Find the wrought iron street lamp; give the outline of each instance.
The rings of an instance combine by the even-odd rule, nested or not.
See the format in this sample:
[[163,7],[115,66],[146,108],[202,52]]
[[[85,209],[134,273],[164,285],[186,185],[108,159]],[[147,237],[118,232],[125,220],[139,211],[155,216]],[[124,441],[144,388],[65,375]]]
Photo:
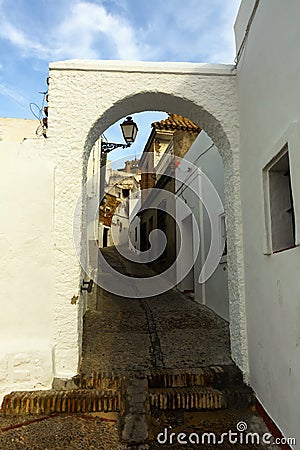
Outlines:
[[[137,124],[131,119],[133,118],[129,116],[120,124],[122,131],[123,137],[126,143],[126,144],[113,143],[107,142],[101,142],[101,151],[100,168],[103,170],[106,166],[107,158],[107,154],[113,150],[117,148],[126,148],[130,147],[135,140],[138,130]],[[104,173],[100,178],[100,197],[103,201],[102,205],[105,205],[104,197],[105,177]]]
[[106,154],[115,149],[120,147],[123,148],[127,148],[131,146],[131,145],[135,140],[138,130],[137,124],[131,119],[133,118],[129,116],[120,124],[122,131],[123,137],[126,143],[126,144],[113,143],[107,142],[102,142],[101,145],[101,152],[102,154]]

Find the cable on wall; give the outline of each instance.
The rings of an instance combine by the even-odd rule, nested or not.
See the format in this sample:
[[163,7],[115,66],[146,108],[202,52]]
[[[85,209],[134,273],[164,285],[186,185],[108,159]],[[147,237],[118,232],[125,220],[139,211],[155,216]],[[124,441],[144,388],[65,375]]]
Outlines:
[[39,107],[36,103],[32,102],[29,105],[29,107],[31,112],[36,118],[40,123],[36,131],[36,135],[38,136],[42,136],[46,137],[47,120],[47,116],[45,118],[44,113],[45,115],[47,114],[46,109],[47,107],[44,106],[46,97],[47,96],[47,92],[40,92],[38,93],[43,94],[43,98],[41,107]]
[[238,65],[246,45],[251,26],[253,21],[260,2],[260,0],[256,0],[250,17],[248,22],[247,25],[244,36],[236,56],[234,61],[235,63],[235,67],[236,69]]

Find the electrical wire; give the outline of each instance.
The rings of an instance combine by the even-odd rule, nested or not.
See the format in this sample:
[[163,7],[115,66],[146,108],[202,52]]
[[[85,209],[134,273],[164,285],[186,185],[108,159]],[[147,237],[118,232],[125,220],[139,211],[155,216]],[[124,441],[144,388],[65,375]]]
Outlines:
[[[190,182],[197,178],[198,174],[198,168],[199,170],[198,166],[197,168],[193,170],[189,176],[184,180],[181,185],[175,192],[176,195],[179,192],[179,196],[182,193],[189,187],[186,182],[190,180]],[[192,164],[195,165],[196,162],[204,155],[213,147],[214,147],[214,143],[211,144],[211,145],[200,154]],[[191,177],[195,174],[196,172],[196,176],[191,180]],[[182,190],[181,191],[180,193],[179,191]]]
[[243,52],[245,48],[248,37],[252,23],[253,21],[260,2],[260,0],[256,0],[250,17],[248,22],[247,25],[243,39],[236,56],[235,61],[234,59],[235,64],[235,68],[237,68]]
[[46,136],[45,131],[45,126],[43,121],[44,117],[44,108],[46,96],[48,92],[44,92],[40,92],[38,93],[43,95],[43,97],[41,107],[39,107],[36,103],[32,102],[29,105],[30,110],[31,112],[36,118],[40,123],[36,130],[36,135],[39,136],[43,135]]

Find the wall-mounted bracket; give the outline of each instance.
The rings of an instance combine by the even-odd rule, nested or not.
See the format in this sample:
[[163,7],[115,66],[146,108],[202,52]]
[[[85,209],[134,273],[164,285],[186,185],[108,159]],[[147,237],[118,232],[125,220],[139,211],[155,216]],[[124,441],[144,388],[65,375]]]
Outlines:
[[91,293],[93,286],[93,282],[94,284],[93,280],[85,281],[84,278],[80,289],[82,294],[83,291],[88,291],[86,292]]

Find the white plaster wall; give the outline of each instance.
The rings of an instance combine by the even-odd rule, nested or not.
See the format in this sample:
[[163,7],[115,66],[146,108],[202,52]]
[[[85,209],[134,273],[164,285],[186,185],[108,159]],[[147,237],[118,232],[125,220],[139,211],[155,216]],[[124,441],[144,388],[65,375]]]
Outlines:
[[[203,284],[199,284],[199,276],[209,250],[211,233],[210,230],[210,221],[200,200],[201,184],[201,176],[193,176],[188,180],[187,184],[192,187],[197,193],[197,195],[189,189],[179,190],[178,193],[187,203],[195,217],[200,233],[200,248],[197,248],[197,256],[194,267],[194,290],[195,300],[205,304],[223,318],[229,321],[229,306],[227,282],[227,261],[223,258],[215,271],[209,279]],[[203,130],[196,139],[189,150],[186,154],[184,159],[191,162],[194,167],[199,167],[203,173],[207,176],[214,186],[223,204],[225,203],[224,192],[224,172],[222,159],[217,148]],[[187,259],[191,258],[190,252],[187,252]],[[208,200],[208,204],[212,204],[213,199]],[[184,288],[181,282],[180,289]],[[180,189],[178,184],[177,189]]]
[[271,159],[284,145],[289,138],[292,161],[291,166],[297,229],[299,230],[300,218],[299,210],[300,200],[300,146],[299,141],[300,99],[300,29],[299,25],[300,5],[299,0],[289,0],[288,5],[280,0],[262,0],[254,20],[244,54],[238,68],[238,79],[240,118],[240,159],[243,224],[246,298],[249,353],[250,381],[259,399],[285,435],[294,437],[300,442],[299,420],[300,414],[299,400],[300,392],[300,311],[299,291],[300,251],[299,247],[276,254],[267,255],[265,251],[266,245],[262,170]]
[[39,121],[37,120],[24,119],[14,118],[0,118],[0,141],[7,142],[17,142],[21,143],[25,139],[31,139],[36,138],[36,131],[39,125]]
[[[178,224],[180,227],[180,236],[176,233],[176,239],[177,255],[179,250],[179,245],[181,245],[182,257],[177,263],[176,269],[177,271],[177,279],[183,280],[178,285],[179,290],[184,291],[194,291],[194,288],[196,272],[193,262],[194,257],[198,252],[199,248],[195,248],[193,214],[189,214],[182,219],[182,214]],[[189,201],[191,196],[185,191],[187,203],[193,209],[193,201]],[[178,214],[180,207],[177,200],[176,205],[176,216],[178,219]]]
[[129,233],[128,229],[129,225],[129,219],[128,208],[125,200],[123,199],[122,203],[119,204],[112,219],[112,223],[111,230],[114,245],[124,245],[129,246]]
[[[243,258],[241,227],[238,142],[237,97],[235,72],[233,66],[184,63],[139,63],[104,61],[69,61],[50,63],[49,107],[49,123],[47,145],[47,151],[56,162],[56,184],[55,215],[56,270],[55,319],[56,326],[55,335],[56,350],[55,355],[55,369],[57,376],[76,373],[80,354],[81,332],[82,301],[70,305],[70,299],[77,294],[81,272],[73,247],[72,217],[75,203],[80,193],[85,171],[88,154],[94,143],[107,128],[121,118],[133,113],[148,110],[173,111],[188,117],[202,126],[218,147],[224,159],[227,199],[226,203],[229,226],[228,234],[229,242],[229,290],[231,321],[232,356],[245,373],[247,372],[247,350],[244,299]],[[80,234],[80,223],[78,222],[78,230]],[[63,292],[59,286],[64,286]]]
[[[134,227],[130,222],[133,210],[137,207],[140,198],[135,196],[139,193],[134,191],[134,185],[130,193],[130,197],[127,199],[122,199],[122,203],[120,203],[116,209],[115,213],[112,220],[111,232],[112,234],[114,245],[120,245],[130,247],[131,245],[131,239],[134,239]],[[135,218],[133,223],[137,224],[137,218]],[[121,192],[122,192],[122,188],[115,188]]]
[[0,240],[1,253],[0,266],[1,281],[0,349],[0,401],[4,394],[14,390],[50,388],[53,376],[53,313],[54,285],[53,229],[54,165],[45,155],[44,138],[40,140],[26,140],[22,144],[10,142],[0,142],[0,156],[2,171],[0,179],[0,201],[1,217]]
[[[129,207],[130,206],[129,212],[130,216],[129,233],[129,246],[134,252],[134,249],[139,250],[140,250],[140,218],[136,215],[139,210],[141,206],[141,191],[137,191],[134,196],[130,201]],[[137,231],[137,236],[135,232],[135,231],[135,227]],[[134,238],[137,237],[137,239]]]
[[88,270],[87,279],[90,277],[97,280],[98,266],[98,254],[99,250],[98,239],[99,214],[100,190],[100,160],[101,152],[100,141],[97,141],[92,150],[89,157],[87,169],[87,206],[86,210],[87,214],[87,235],[88,257]]
[[[222,257],[218,266],[212,275],[204,284],[202,291],[203,300],[206,305],[212,309],[225,320],[229,321],[229,310],[227,270],[227,257]],[[214,185],[216,191],[225,206],[224,183],[224,172],[222,159],[216,146],[211,147],[208,151],[206,151],[213,143],[204,133],[199,144],[202,148],[203,154],[196,163]],[[200,207],[203,220],[202,224],[204,243],[204,255],[206,258],[210,245],[210,221],[201,203]],[[221,227],[220,218],[221,210],[215,214],[219,217],[220,233],[219,238],[220,252],[221,254]]]
[[[83,281],[96,280],[98,275],[99,242],[99,210],[100,188],[100,167],[101,145],[100,140],[98,140],[93,147],[88,160],[87,171],[87,186],[86,199],[87,203],[86,208],[86,226],[87,230],[86,234],[87,260],[87,264],[86,268],[82,273]],[[86,291],[82,292],[83,306],[83,315],[87,309],[92,309],[96,307],[97,289],[96,283],[94,284],[91,294]]]

